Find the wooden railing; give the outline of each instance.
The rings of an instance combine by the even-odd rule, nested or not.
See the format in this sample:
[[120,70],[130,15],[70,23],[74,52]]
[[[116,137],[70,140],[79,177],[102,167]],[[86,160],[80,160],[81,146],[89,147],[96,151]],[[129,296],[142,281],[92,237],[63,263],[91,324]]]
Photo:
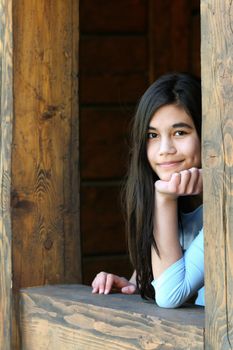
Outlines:
[[204,307],[188,306],[177,309],[166,309],[158,308],[153,301],[143,301],[139,295],[124,295],[120,294],[100,295],[92,295],[90,287],[79,285],[58,285],[23,289],[21,293],[21,327],[22,343],[21,350],[36,350],[40,349],[61,350],[112,349],[118,350],[127,349],[194,349],[204,349]]

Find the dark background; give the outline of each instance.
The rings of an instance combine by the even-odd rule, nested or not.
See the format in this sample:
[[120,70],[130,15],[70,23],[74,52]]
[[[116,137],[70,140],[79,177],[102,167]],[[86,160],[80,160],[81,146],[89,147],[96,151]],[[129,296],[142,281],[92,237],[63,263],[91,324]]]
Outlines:
[[127,253],[123,217],[120,205],[120,189],[126,170],[128,147],[129,123],[134,113],[137,101],[149,85],[161,74],[171,71],[187,71],[200,76],[200,1],[175,0],[82,0],[80,4],[80,145],[81,171],[81,225],[83,280],[84,284],[89,284],[95,275],[102,270],[111,272],[129,277],[132,271]]

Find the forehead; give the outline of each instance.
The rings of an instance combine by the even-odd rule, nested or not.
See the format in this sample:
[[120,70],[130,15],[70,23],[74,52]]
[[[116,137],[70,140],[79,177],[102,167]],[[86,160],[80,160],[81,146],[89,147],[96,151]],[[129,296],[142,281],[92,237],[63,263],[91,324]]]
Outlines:
[[194,124],[192,119],[186,112],[182,107],[174,105],[167,105],[159,108],[154,114],[151,119],[149,123],[149,127],[152,127],[158,129],[165,127],[172,127],[172,125],[179,123],[184,123],[188,124],[194,128]]

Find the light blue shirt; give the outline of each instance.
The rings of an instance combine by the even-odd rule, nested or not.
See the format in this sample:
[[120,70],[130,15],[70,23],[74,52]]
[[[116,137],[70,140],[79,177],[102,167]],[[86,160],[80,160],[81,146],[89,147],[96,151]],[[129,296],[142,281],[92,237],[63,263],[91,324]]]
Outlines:
[[184,251],[184,256],[173,264],[160,275],[158,279],[154,280],[152,284],[155,290],[156,298],[156,302],[160,307],[171,308],[175,308],[180,306],[194,294],[198,291],[198,296],[195,302],[195,304],[204,306],[204,250],[203,227],[203,221],[202,217],[203,211],[202,205],[192,212],[185,214],[181,214],[182,228],[180,231],[180,242]]

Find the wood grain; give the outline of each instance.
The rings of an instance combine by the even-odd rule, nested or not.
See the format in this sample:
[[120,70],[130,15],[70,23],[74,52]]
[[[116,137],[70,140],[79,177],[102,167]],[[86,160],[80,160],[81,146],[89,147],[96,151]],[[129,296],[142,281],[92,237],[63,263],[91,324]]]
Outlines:
[[147,1],[143,0],[117,0],[119,1],[111,0],[106,1],[104,0],[98,0],[98,6],[96,6],[96,0],[90,0],[86,1],[83,1],[80,7],[80,24],[83,33],[87,34],[112,33],[127,33],[131,32],[136,33],[141,33],[146,31],[147,27]]
[[22,350],[58,349],[79,350],[113,349],[117,350],[128,349],[161,349],[165,350],[172,349],[196,349],[203,349],[203,337],[204,315],[203,308],[197,307],[172,310],[160,309],[152,302],[145,302],[137,295],[126,296],[120,294],[100,295],[92,295],[90,288],[83,286],[60,286],[28,289],[21,292],[21,308]]
[[13,248],[14,288],[16,290],[21,287],[51,283],[81,281],[80,259],[79,200],[79,169],[78,165],[79,155],[78,124],[78,44],[79,40],[78,23],[78,1],[35,1],[23,0],[14,4],[14,101],[15,115],[12,160],[12,206],[14,246]]
[[82,205],[81,212],[81,229],[83,236],[82,245],[83,251],[83,255],[87,255],[94,254],[92,255],[121,253],[125,251],[126,247],[126,242],[124,222],[120,204],[120,186],[108,185],[110,186],[81,186],[81,201]]
[[205,218],[205,260],[206,308],[206,336],[205,343],[206,349],[232,349],[233,345],[233,269],[233,221],[232,217],[233,203],[233,146],[233,123],[232,119],[233,111],[233,91],[232,87],[233,67],[232,25],[233,15],[232,1],[211,0],[201,0],[202,49],[201,47],[202,66],[203,98],[203,117],[204,121],[203,136],[204,189]]
[[117,74],[117,75],[113,73],[103,74],[90,74],[88,73],[80,75],[80,102],[83,104],[87,104],[91,105],[96,104],[100,105],[103,104],[112,104],[123,105],[123,106],[127,103],[134,103],[139,100],[139,99],[144,92],[148,86],[148,77],[146,72],[142,73],[129,73],[125,72]]
[[12,251],[11,247],[12,241],[11,218],[10,198],[11,192],[11,147],[12,135],[13,113],[13,87],[12,64],[12,52],[13,48],[12,43],[12,2],[8,0],[0,0],[0,64],[1,68],[0,73],[0,114],[1,118],[0,133],[0,194],[0,283],[0,349],[10,350],[12,343],[12,311],[13,307],[12,292],[12,265],[11,261],[12,257]]
[[[125,176],[128,163],[129,139],[130,122],[132,111],[120,107],[116,108],[110,107],[95,108],[82,108],[80,117],[80,121],[82,125],[82,131],[80,137],[80,141],[82,145],[80,152],[80,159],[81,175],[84,180],[110,179],[120,179]],[[95,131],[98,125],[98,132]],[[103,135],[105,136],[103,141]]]
[[197,44],[200,43],[200,29],[199,31],[200,22],[192,20],[197,17],[200,5],[197,6],[197,2],[183,0],[169,1],[171,0],[158,1],[150,0],[149,3],[149,56],[149,69],[150,81],[152,82],[159,76],[170,71],[186,71],[198,74],[200,74],[200,58],[198,55],[198,48],[200,54],[200,49]]
[[145,72],[147,64],[146,36],[136,35],[126,35],[122,36],[114,35],[115,36],[108,35],[103,36],[91,36],[83,37],[80,42],[81,49],[80,52],[80,64],[82,68],[82,73],[95,74],[108,74],[113,72],[116,74],[125,73],[129,74],[139,72]]

